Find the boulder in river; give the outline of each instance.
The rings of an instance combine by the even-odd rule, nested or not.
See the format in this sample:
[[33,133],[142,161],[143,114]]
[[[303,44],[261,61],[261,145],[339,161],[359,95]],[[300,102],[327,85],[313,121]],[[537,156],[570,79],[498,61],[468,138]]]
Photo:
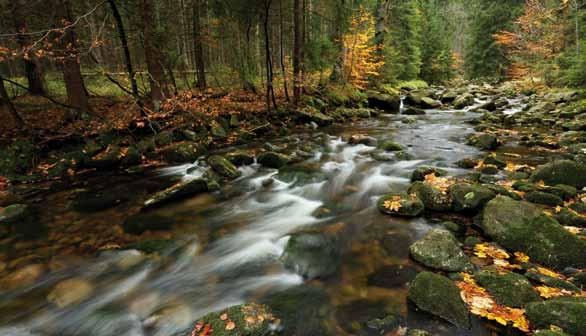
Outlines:
[[430,268],[451,272],[458,272],[472,269],[472,265],[466,255],[460,247],[459,243],[449,231],[438,229],[432,229],[421,239],[410,246],[410,255],[418,262]]
[[462,109],[466,107],[470,106],[474,104],[474,97],[472,94],[468,93],[464,93],[456,98],[453,102],[453,105],[455,109]]
[[227,154],[226,157],[231,163],[237,166],[243,166],[250,165],[254,163],[254,155],[251,154],[245,151],[235,151]]
[[461,328],[468,328],[470,323],[468,310],[460,295],[460,290],[451,280],[444,276],[428,272],[423,272],[418,274],[411,284],[408,293],[408,299],[414,303],[418,308],[441,318]]
[[71,279],[63,280],[57,284],[47,296],[48,301],[60,308],[64,308],[81,302],[90,296],[94,290],[94,286],[87,280],[80,278],[73,278]]
[[510,307],[522,308],[532,302],[541,301],[539,294],[535,290],[527,278],[522,275],[516,273],[510,272],[503,273],[494,269],[488,268],[475,273],[474,277],[478,284],[489,291],[498,303]]
[[582,297],[569,297],[565,298],[556,298],[541,302],[532,303],[526,306],[526,314],[532,326],[536,328],[548,328],[552,325],[560,327],[563,331],[573,335],[582,336],[586,336],[586,298]]
[[209,185],[215,181],[208,180],[201,178],[191,180],[183,180],[164,190],[159,192],[144,202],[144,206],[143,209],[159,207],[170,202],[179,200],[199,194],[210,190]]
[[309,106],[294,111],[294,116],[298,122],[305,123],[314,123],[320,126],[327,126],[332,124],[334,119],[333,118],[322,113],[315,108]]
[[572,186],[580,189],[586,186],[586,165],[569,160],[559,160],[537,167],[531,177],[532,182],[544,181],[548,185],[554,185],[563,184]]
[[418,197],[414,195],[400,194],[390,194],[385,196],[381,197],[378,203],[378,207],[381,212],[385,214],[404,217],[416,217],[420,215],[424,210],[424,206],[422,202]]
[[207,160],[207,162],[213,170],[221,176],[228,179],[233,179],[238,178],[241,174],[237,167],[224,157],[219,155],[211,155]]
[[564,204],[563,200],[559,196],[539,191],[529,191],[525,196],[525,200],[530,201],[528,202],[539,204],[551,206],[560,206]]
[[424,181],[426,176],[430,174],[433,174],[438,177],[447,175],[447,171],[443,169],[434,167],[424,166],[422,166],[417,168],[412,172],[411,177],[411,182],[422,181]]
[[468,144],[484,150],[493,150],[497,148],[500,144],[499,139],[495,135],[488,133],[481,133],[483,134],[472,135],[468,140]]
[[273,315],[272,311],[267,306],[255,303],[246,303],[240,305],[234,306],[215,312],[210,313],[199,319],[195,326],[194,331],[192,335],[206,334],[204,330],[208,324],[213,332],[213,336],[232,336],[236,335],[247,336],[254,336],[267,335],[272,329],[272,324],[276,319]]
[[429,184],[420,181],[416,181],[418,182],[413,183],[408,190],[407,195],[415,194],[423,203],[426,209],[433,211],[448,211],[452,209],[452,201],[450,197],[446,194]]
[[[425,110],[415,107],[408,107],[401,113],[404,115],[424,115],[426,114]],[[405,122],[408,123],[410,122]]]
[[289,157],[283,154],[271,151],[265,152],[258,155],[257,160],[260,165],[270,168],[278,169],[286,165],[290,161]]
[[291,235],[281,258],[286,268],[291,270],[309,279],[327,277],[332,275],[337,272],[341,261],[340,251],[337,243],[335,237],[322,233],[304,232]]
[[393,151],[401,151],[404,149],[403,146],[393,141],[389,140],[386,140],[379,143],[378,148],[382,150],[390,152]]
[[382,110],[386,112],[393,113],[398,113],[400,108],[400,97],[397,95],[386,94],[374,92],[370,91],[372,92],[368,92],[368,105],[370,108],[374,108]]
[[496,196],[496,193],[489,188],[479,185],[464,183],[457,183],[449,187],[448,192],[453,201],[453,209],[458,212],[462,212],[477,211],[481,210],[484,205]]
[[420,106],[424,108],[431,109],[438,108],[442,106],[442,104],[441,102],[430,97],[422,97]]
[[205,154],[206,150],[200,145],[194,143],[188,142],[184,142],[171,145],[161,150],[161,154],[166,161],[170,163],[178,163],[195,162],[201,155]]
[[541,209],[529,203],[522,201],[516,201],[506,196],[498,196],[486,204],[481,225],[485,233],[495,241],[504,247],[512,251],[520,251],[525,253],[535,261],[556,269],[562,269],[569,267],[582,268],[586,267],[586,242],[565,230],[556,220],[545,215]]
[[377,146],[378,141],[376,138],[362,134],[354,134],[348,139],[348,143],[354,145],[363,144],[361,145],[372,146]]

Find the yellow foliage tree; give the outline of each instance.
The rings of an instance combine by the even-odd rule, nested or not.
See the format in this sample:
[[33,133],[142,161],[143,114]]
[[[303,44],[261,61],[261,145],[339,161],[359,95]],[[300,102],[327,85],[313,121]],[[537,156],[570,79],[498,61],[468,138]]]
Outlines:
[[375,33],[375,21],[373,15],[365,9],[362,6],[351,19],[348,31],[343,37],[343,42],[345,51],[344,64],[344,74],[346,81],[361,89],[365,89],[368,85],[370,79],[379,76],[379,71],[385,63],[377,54],[377,47],[372,43]]

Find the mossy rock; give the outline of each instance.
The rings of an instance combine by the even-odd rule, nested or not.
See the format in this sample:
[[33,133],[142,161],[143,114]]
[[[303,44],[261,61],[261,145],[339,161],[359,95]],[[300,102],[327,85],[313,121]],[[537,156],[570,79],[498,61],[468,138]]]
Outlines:
[[568,160],[560,160],[537,167],[531,177],[532,182],[544,181],[548,185],[556,185],[563,184],[572,186],[580,189],[586,186],[586,165]]
[[542,210],[529,203],[515,200],[502,196],[497,196],[486,205],[483,216],[481,226],[485,233],[495,241],[504,247],[512,251],[520,251],[525,253],[535,261],[556,269],[562,269],[569,267],[582,268],[586,267],[586,242],[565,230],[557,221],[543,214]]
[[408,190],[407,194],[415,194],[423,203],[426,209],[433,211],[450,211],[452,208],[452,201],[450,197],[430,185],[420,181],[419,181],[412,184]]
[[219,155],[211,155],[207,160],[207,162],[213,170],[219,174],[219,175],[228,179],[234,179],[240,177],[242,173],[238,169],[237,167],[224,157]]
[[398,113],[400,108],[401,100],[399,95],[397,94],[394,95],[374,92],[370,90],[367,94],[368,105],[370,108],[374,108],[378,109],[383,110],[390,113]]
[[544,205],[553,206],[563,205],[563,200],[559,197],[553,194],[537,191],[530,191],[525,196],[525,200],[526,200],[532,203],[540,204]]
[[526,308],[526,314],[532,326],[536,328],[548,328],[552,325],[560,327],[563,331],[573,335],[582,336],[586,335],[586,298],[582,297],[574,297],[570,298],[561,298],[553,299],[543,302],[529,304]]
[[534,333],[535,336],[571,336],[571,335],[561,332],[557,331],[547,330],[539,330]]
[[449,187],[448,192],[453,202],[453,209],[458,212],[467,212],[472,211],[472,212],[481,210],[484,206],[487,203],[495,197],[496,197],[496,193],[490,189],[480,185],[475,185],[464,183],[457,183]]
[[500,304],[511,307],[522,308],[526,306],[529,302],[541,301],[539,294],[534,289],[528,279],[522,275],[511,272],[503,274],[493,269],[485,269],[474,274],[474,278],[482,287],[486,288],[489,292],[496,300]]
[[387,140],[380,143],[379,142],[378,148],[385,151],[389,152],[393,151],[392,152],[400,151],[404,150],[403,146],[393,141]]
[[478,164],[478,160],[470,158],[465,158],[456,162],[455,165],[460,168],[465,169],[471,169],[475,168]]
[[495,175],[499,173],[499,169],[497,166],[493,165],[484,165],[480,170],[480,171],[482,174],[491,175]]
[[174,137],[172,132],[168,131],[158,133],[154,138],[154,141],[157,146],[165,146],[169,145],[174,141]]
[[260,165],[270,168],[278,169],[286,165],[291,159],[286,155],[270,151],[269,152],[265,152],[258,155],[257,160]]
[[413,259],[426,266],[435,269],[451,272],[458,272],[472,269],[472,265],[466,255],[459,246],[459,243],[449,231],[438,229],[432,229],[421,239],[410,246],[410,253]]
[[140,164],[142,160],[142,156],[139,150],[135,146],[131,146],[123,150],[123,154],[121,164],[122,166],[127,167],[134,166]]
[[338,244],[334,237],[323,233],[302,232],[291,235],[281,258],[285,267],[309,279],[318,278],[322,278],[330,276],[337,272],[341,261],[341,257]]
[[572,283],[558,278],[545,275],[535,270],[531,269],[524,273],[526,277],[536,282],[550,287],[562,289],[569,291],[575,292],[579,292],[581,290]]
[[271,324],[276,320],[270,309],[264,305],[253,303],[248,303],[240,305],[234,306],[217,312],[210,313],[198,320],[198,324],[205,326],[210,323],[214,336],[261,336],[269,334],[271,330]]
[[411,182],[422,181],[424,181],[426,176],[430,174],[433,174],[438,177],[447,175],[447,171],[443,169],[439,168],[426,166],[416,168],[412,173],[411,176]]
[[219,139],[223,139],[227,137],[227,132],[220,122],[213,120],[210,124],[210,132],[213,137]]
[[215,181],[208,179],[199,178],[188,181],[181,181],[166,189],[157,193],[147,200],[144,203],[143,209],[159,207],[173,201],[177,201],[189,197],[211,190],[210,185]]
[[428,272],[422,272],[413,280],[408,291],[408,299],[414,303],[418,308],[441,318],[461,328],[467,329],[470,323],[468,310],[460,295],[460,290],[451,280],[444,276]]
[[578,193],[578,191],[575,187],[567,185],[560,184],[552,187],[547,186],[540,188],[540,191],[552,194],[557,196],[564,200],[568,200],[575,197]]
[[[420,215],[424,210],[424,206],[421,200],[414,195],[400,194],[390,194],[380,198],[378,202],[378,209],[383,213],[388,215],[406,217],[416,217]],[[391,208],[387,206],[385,206],[386,202],[394,202],[395,208]]]
[[408,107],[401,113],[404,115],[424,115],[426,114],[425,110],[419,108],[413,107]]
[[455,109],[462,109],[469,106],[473,105],[475,100],[473,95],[469,93],[465,93],[455,98],[453,102],[453,105]]
[[493,155],[489,155],[484,158],[484,164],[489,165],[493,165],[499,168],[500,169],[504,169],[507,165],[508,164],[504,161]]
[[309,123],[313,122],[319,126],[327,126],[332,124],[334,120],[333,118],[322,113],[315,108],[308,106],[294,111],[294,115],[299,123]]
[[495,135],[487,133],[483,133],[478,135],[475,135],[469,138],[468,143],[469,144],[483,150],[493,150],[499,147],[500,143],[498,138]]
[[194,162],[201,156],[206,153],[205,147],[194,143],[184,142],[182,143],[177,143],[163,149],[161,152],[162,155],[165,160],[170,163],[179,163]]
[[226,154],[226,158],[235,165],[238,166],[243,166],[250,165],[254,163],[254,155],[244,151],[236,151]]

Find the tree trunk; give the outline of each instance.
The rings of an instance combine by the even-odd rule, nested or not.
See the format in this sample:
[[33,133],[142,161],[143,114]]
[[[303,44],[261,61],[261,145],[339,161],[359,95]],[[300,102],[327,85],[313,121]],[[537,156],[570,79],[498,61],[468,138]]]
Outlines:
[[294,86],[294,102],[296,105],[299,101],[303,87],[303,75],[302,71],[303,57],[303,26],[303,0],[294,0],[294,37],[293,60]]
[[384,48],[386,33],[387,21],[389,6],[389,0],[377,0],[376,15],[375,38],[375,44],[377,47],[377,54],[380,58],[384,56]]
[[[89,102],[89,98],[81,72],[80,61],[77,48],[77,36],[74,27],[69,27],[63,31],[58,40],[63,53],[60,58],[60,64],[63,74],[68,100],[68,105],[74,109],[70,118],[74,119],[78,117],[80,113],[86,113],[90,112]],[[57,7],[59,20],[57,24],[58,27],[62,26],[63,22],[73,22],[73,18],[70,7],[69,0],[59,0]]]
[[150,91],[151,100],[157,110],[161,102],[169,95],[166,83],[162,59],[162,55],[156,45],[156,35],[154,27],[156,23],[154,16],[153,0],[141,0],[141,5],[144,43],[145,59],[149,77]]
[[22,128],[24,125],[24,121],[17,112],[12,103],[5,87],[4,83],[4,79],[0,76],[0,110],[6,109],[14,120],[18,128]]
[[25,73],[28,83],[29,92],[34,95],[39,95],[41,96],[46,95],[46,91],[43,78],[44,76],[41,64],[38,58],[27,50],[30,46],[30,40],[29,35],[25,34],[28,32],[28,28],[25,14],[21,12],[26,4],[26,0],[18,0],[13,3],[12,15],[15,27],[17,31],[16,39],[20,47],[25,54],[24,63]]
[[279,6],[279,16],[280,20],[279,33],[280,60],[281,69],[282,71],[284,91],[287,102],[291,101],[290,100],[288,89],[287,80],[287,73],[285,65],[284,42],[284,35],[283,10],[283,1],[280,1]]
[[142,111],[143,111],[142,106],[140,99],[136,78],[136,74],[133,68],[130,51],[128,46],[128,42],[121,15],[114,0],[108,0],[115,19],[119,37],[124,53],[125,66],[127,71],[132,93],[135,99]]
[[197,87],[202,90],[206,89],[207,85],[205,70],[204,51],[202,33],[202,26],[201,22],[202,12],[202,7],[206,4],[202,4],[203,0],[193,0],[193,25],[194,47],[195,64],[196,68],[197,78]]
[[275,96],[274,92],[273,81],[273,68],[271,54],[270,46],[269,27],[269,17],[272,0],[265,0],[264,27],[265,47],[266,65],[266,69],[267,89],[266,96],[267,110],[270,111],[271,109],[271,102],[275,109],[277,109],[277,105]]
[[336,11],[336,16],[333,40],[337,45],[338,49],[338,57],[334,65],[330,79],[333,82],[339,83],[345,81],[344,70],[344,63],[346,54],[346,50],[343,39],[345,22],[346,18],[345,11],[346,11],[345,6],[346,0],[339,0]]

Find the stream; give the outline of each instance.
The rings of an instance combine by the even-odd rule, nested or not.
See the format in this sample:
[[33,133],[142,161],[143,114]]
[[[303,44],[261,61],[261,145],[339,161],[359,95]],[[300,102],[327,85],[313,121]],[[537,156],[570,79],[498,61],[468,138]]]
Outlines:
[[[460,330],[429,315],[416,311],[406,300],[408,282],[423,268],[409,259],[409,246],[431,228],[440,226],[448,215],[430,214],[420,218],[404,219],[385,216],[377,210],[376,203],[382,194],[404,191],[409,187],[411,171],[422,165],[442,167],[455,177],[470,171],[454,168],[456,161],[481,154],[479,150],[465,144],[473,126],[466,122],[479,116],[467,110],[426,110],[427,114],[419,116],[386,115],[312,131],[301,132],[273,140],[271,144],[253,143],[243,148],[254,150],[267,146],[284,147],[310,146],[313,152],[302,162],[278,170],[265,168],[257,164],[241,167],[242,177],[222,187],[220,192],[204,194],[157,209],[156,214],[176,222],[174,242],[157,255],[145,255],[135,250],[106,250],[91,258],[62,262],[61,267],[48,272],[32,285],[0,293],[0,335],[96,335],[139,336],[187,335],[197,319],[207,313],[245,302],[265,303],[279,311],[284,333],[292,335],[379,335],[365,326],[371,319],[395,316],[402,326],[424,329],[437,335],[494,335],[495,331],[477,319],[469,330]],[[87,217],[76,215],[77,225],[81,232],[120,223],[129,215],[129,209],[145,200],[137,196],[150,190],[152,182],[200,177],[206,167],[197,162],[189,165],[175,166],[136,175],[96,176],[90,181],[107,192],[127,192],[130,199],[111,209],[101,210]],[[325,257],[323,268],[338,265],[338,271],[327,277],[313,277],[310,273],[322,271],[321,266],[302,277],[300,269],[284,266],[281,258],[290,235],[299,232],[321,233],[330,238],[336,253],[329,259]],[[364,134],[379,140],[392,140],[404,146],[405,152],[379,154],[377,161],[373,157],[376,147],[363,144],[349,144],[346,139],[355,134]],[[71,211],[64,205],[72,197],[62,193],[48,201],[43,218],[63,224],[72,221]],[[56,299],[65,301],[77,291],[87,291],[86,299],[78,303],[58,307],[46,299],[56,284],[69,279],[72,285]],[[511,107],[504,113],[514,113],[522,109],[520,100],[511,100]]]

